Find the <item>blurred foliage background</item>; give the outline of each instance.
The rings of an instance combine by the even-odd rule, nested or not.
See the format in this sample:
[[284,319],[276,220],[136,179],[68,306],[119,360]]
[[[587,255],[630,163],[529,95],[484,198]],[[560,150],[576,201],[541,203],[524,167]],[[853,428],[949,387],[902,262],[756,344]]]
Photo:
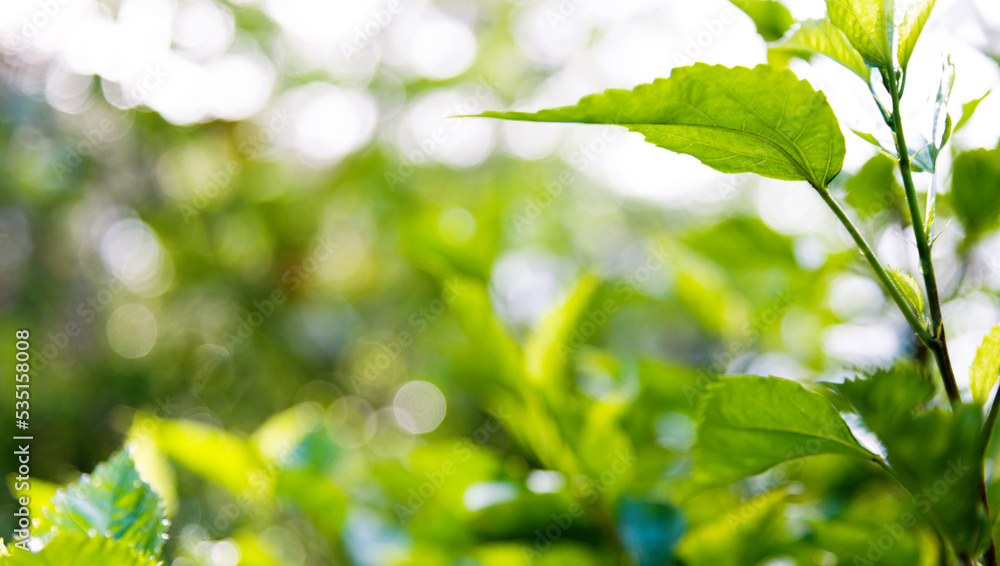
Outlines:
[[[566,103],[604,88],[634,86],[696,61],[746,66],[768,61],[767,46],[796,20],[823,15],[823,2],[723,2],[586,1],[253,0],[8,0],[0,11],[0,354],[12,361],[15,328],[30,328],[33,351],[32,426],[37,494],[71,480],[129,442],[145,477],[164,495],[172,521],[166,563],[181,566],[357,564],[838,564],[869,552],[869,543],[911,507],[910,500],[871,468],[835,458],[805,459],[740,484],[692,493],[686,490],[698,397],[717,376],[734,372],[831,381],[922,351],[824,205],[806,185],[718,174],[688,158],[656,149],[615,128],[510,124],[455,117],[498,108],[538,108]],[[904,109],[930,134],[943,54],[951,54],[957,73],[949,110],[954,118],[978,113],[958,131],[936,177],[939,227],[954,219],[936,244],[950,343],[961,382],[982,334],[1000,317],[997,226],[1000,209],[1000,100],[985,95],[999,79],[1000,13],[989,0],[940,2],[918,46]],[[830,97],[849,139],[847,164],[836,185],[887,262],[918,274],[892,163],[847,128],[886,138],[868,95],[831,62],[788,63]],[[922,523],[893,536],[879,563],[913,565],[938,553],[933,529]],[[0,495],[0,533],[10,535],[13,499]]]

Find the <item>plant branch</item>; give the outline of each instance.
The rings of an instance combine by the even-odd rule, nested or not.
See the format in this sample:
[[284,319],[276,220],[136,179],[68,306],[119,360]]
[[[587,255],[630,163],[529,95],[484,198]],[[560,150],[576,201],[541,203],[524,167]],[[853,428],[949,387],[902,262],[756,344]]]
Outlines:
[[[912,178],[909,153],[906,143],[900,108],[902,89],[894,69],[881,69],[883,82],[892,99],[892,128],[896,142],[900,172],[902,177],[920,260],[921,269],[926,289],[931,319],[930,331],[933,338],[928,347],[933,351],[950,402],[953,408],[961,404],[961,400],[950,359],[942,317],[940,299],[932,260],[930,247]],[[995,544],[991,535],[989,548],[983,556],[985,566],[996,566],[997,562]],[[980,497],[988,515],[989,509],[985,481],[980,481]],[[995,423],[997,405],[995,399],[987,420],[988,431],[992,430],[992,423]],[[966,563],[975,565],[974,559],[968,558]],[[988,439],[988,432],[983,435]]]
[[892,127],[897,148],[899,166],[904,186],[920,260],[921,269],[926,289],[931,320],[930,332],[932,339],[927,345],[934,353],[944,386],[950,402],[954,406],[960,403],[961,399],[950,360],[942,320],[940,299],[927,236],[924,229],[923,220],[912,177],[909,154],[906,144],[900,110],[900,92],[895,71],[882,69],[883,82],[892,99]]
[[902,294],[890,277],[870,246],[843,209],[832,196],[827,188],[817,188],[819,194],[833,211],[850,234],[876,273],[881,282],[921,341],[929,345],[933,338],[906,301]]

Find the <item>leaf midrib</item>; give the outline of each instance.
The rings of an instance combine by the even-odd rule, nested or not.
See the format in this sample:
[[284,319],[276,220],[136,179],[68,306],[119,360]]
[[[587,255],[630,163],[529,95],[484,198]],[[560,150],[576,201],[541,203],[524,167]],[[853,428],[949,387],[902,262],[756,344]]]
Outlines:
[[[700,124],[668,123],[647,122],[645,123],[624,123],[616,124],[627,128],[632,131],[638,131],[637,128],[652,126],[668,128],[674,127],[679,128],[697,128],[711,130],[724,130],[738,134],[745,135],[759,140],[779,151],[808,182],[815,184],[821,184],[810,171],[808,173],[797,160],[782,147],[773,141],[763,136],[746,131],[720,126],[712,126]],[[711,146],[724,150],[741,155],[750,156],[746,154],[741,154],[725,147]],[[798,145],[793,142],[792,145],[798,149]]]

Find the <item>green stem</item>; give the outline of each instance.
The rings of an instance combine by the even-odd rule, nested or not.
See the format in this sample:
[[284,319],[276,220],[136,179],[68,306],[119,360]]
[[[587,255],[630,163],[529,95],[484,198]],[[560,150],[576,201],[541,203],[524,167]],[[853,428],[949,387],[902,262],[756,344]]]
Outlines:
[[[931,333],[932,339],[928,346],[934,354],[950,402],[953,408],[962,404],[950,359],[942,317],[940,299],[931,255],[931,251],[912,178],[908,148],[906,144],[900,109],[901,88],[894,69],[881,69],[883,82],[892,99],[892,127],[896,143],[900,170],[903,182],[920,260],[921,269],[927,293],[931,319]],[[983,557],[985,566],[996,566],[997,562],[995,545],[991,535],[989,547]],[[986,487],[983,479],[980,486],[980,498],[988,514],[988,505]],[[989,427],[987,431],[992,431],[992,424],[996,419],[996,401],[987,420]],[[966,563],[975,565],[974,559],[968,558]]]
[[881,282],[921,341],[928,344],[933,339],[909,305],[890,277],[870,246],[843,209],[832,196],[827,188],[816,188],[819,194],[833,211],[850,234],[876,273]]
[[908,150],[906,145],[900,110],[900,94],[896,75],[893,70],[883,70],[882,75],[884,83],[892,98],[892,125],[897,148],[899,166],[904,186],[920,260],[920,264],[928,298],[931,321],[930,331],[932,339],[927,345],[935,355],[944,386],[950,402],[954,407],[960,403],[961,399],[950,360],[942,318],[940,300],[928,239],[924,229],[923,220],[913,181]]

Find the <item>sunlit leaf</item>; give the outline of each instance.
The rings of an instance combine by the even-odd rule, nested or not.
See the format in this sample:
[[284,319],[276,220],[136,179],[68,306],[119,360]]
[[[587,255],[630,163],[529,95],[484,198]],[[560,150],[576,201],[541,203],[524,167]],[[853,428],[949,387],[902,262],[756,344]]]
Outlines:
[[895,154],[891,151],[883,146],[881,142],[872,134],[856,130],[852,130],[857,136],[873,145],[887,156],[895,160],[896,158]]
[[772,0],[731,0],[732,3],[738,7],[754,21],[758,33],[767,41],[773,41],[782,37],[794,23],[794,19],[788,9],[778,1]]
[[613,90],[583,98],[577,105],[532,113],[516,112],[486,112],[481,116],[514,120],[542,122],[571,122],[618,125],[642,134],[648,142],[667,149],[692,155],[714,169],[727,173],[749,172],[780,180],[805,180],[817,187],[825,187],[840,171],[845,153],[844,142],[837,120],[825,96],[787,70],[762,65],[752,68],[697,65],[675,69],[670,77],[637,87],[633,91]]
[[166,517],[161,499],[141,478],[128,452],[120,450],[107,461],[98,465],[91,475],[85,475],[76,482],[57,492],[51,501],[51,509],[46,509],[46,521],[60,533],[97,534],[120,541],[144,554],[155,555],[163,546],[167,529]]
[[156,434],[157,444],[164,455],[203,477],[226,487],[234,494],[243,495],[249,493],[259,496],[267,495],[268,487],[266,481],[262,481],[264,472],[262,462],[248,441],[216,427],[192,420],[162,420],[159,424]]
[[86,566],[153,566],[158,564],[155,558],[144,556],[131,547],[124,540],[115,540],[100,536],[92,537],[77,533],[64,533],[55,537],[39,552],[35,554],[28,552],[14,550],[9,558],[0,559],[0,565],[7,566],[68,566],[73,565]]
[[828,57],[839,63],[856,74],[866,82],[870,81],[871,68],[867,65],[859,52],[852,46],[843,32],[829,21],[830,20],[807,20],[801,23],[789,38],[769,48],[768,52],[769,62],[773,57],[790,56],[797,56],[808,60],[813,54],[820,54]]
[[935,0],[919,0],[908,8],[903,22],[899,27],[899,39],[897,51],[897,59],[901,68],[906,68],[915,46],[925,24],[935,4]]
[[919,286],[914,278],[909,274],[889,265],[887,271],[892,281],[896,287],[901,293],[906,301],[916,314],[922,314],[924,307],[924,301],[922,293]]
[[827,11],[830,21],[844,32],[850,42],[870,66],[889,68],[893,66],[892,52],[894,20],[892,0],[827,0]]
[[990,391],[1000,375],[1000,325],[995,325],[984,338],[976,353],[975,357],[969,371],[970,388],[975,402],[984,405],[988,399]]
[[963,104],[963,112],[961,117],[954,127],[953,131],[956,132],[962,128],[971,119],[979,105],[992,91],[992,89],[985,94],[983,96]]
[[723,378],[709,387],[705,395],[694,449],[696,456],[694,478],[701,483],[725,482],[760,473],[784,461],[817,454],[841,454],[870,459],[878,458],[860,445],[833,405],[822,395],[807,389],[797,382],[774,377],[734,376]]

